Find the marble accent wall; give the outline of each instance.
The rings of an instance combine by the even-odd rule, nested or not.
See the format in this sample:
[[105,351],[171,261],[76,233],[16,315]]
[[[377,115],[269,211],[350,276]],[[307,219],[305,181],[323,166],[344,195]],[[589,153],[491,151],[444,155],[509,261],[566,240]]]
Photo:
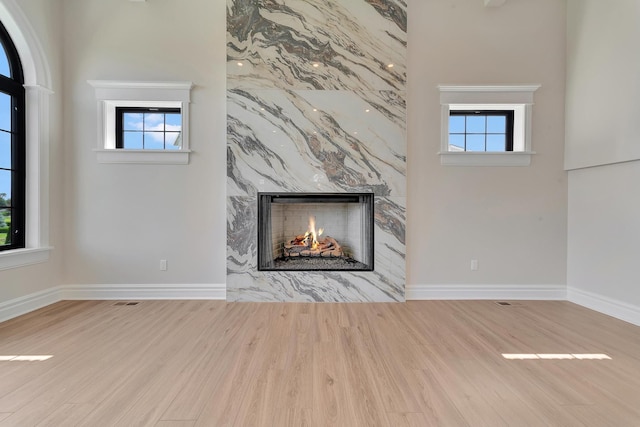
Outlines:
[[[233,301],[324,301],[328,302],[403,301],[405,284],[406,132],[406,77],[407,3],[402,0],[227,0],[227,299]],[[375,197],[375,268],[373,272],[257,272],[256,212],[258,192],[289,192],[373,192]]]

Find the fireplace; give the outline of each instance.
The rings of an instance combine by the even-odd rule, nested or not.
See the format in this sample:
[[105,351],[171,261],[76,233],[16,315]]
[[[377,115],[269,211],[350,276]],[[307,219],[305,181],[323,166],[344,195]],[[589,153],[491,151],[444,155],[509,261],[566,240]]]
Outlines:
[[257,237],[258,241],[258,270],[265,271],[374,271],[374,202],[373,193],[258,193]]
[[[406,77],[407,5],[401,1],[380,2],[351,0],[288,2],[265,2],[228,0],[227,29],[227,209],[226,294],[228,301],[277,302],[388,302],[405,300],[406,262],[405,257],[406,193]],[[306,235],[312,227],[316,232],[316,243]]]

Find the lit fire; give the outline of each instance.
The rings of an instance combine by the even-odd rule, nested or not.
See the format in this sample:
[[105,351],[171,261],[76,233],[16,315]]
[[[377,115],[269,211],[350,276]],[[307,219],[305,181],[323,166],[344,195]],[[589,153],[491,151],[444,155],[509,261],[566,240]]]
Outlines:
[[283,258],[290,259],[296,257],[321,257],[326,258],[339,257],[343,257],[344,253],[341,246],[333,237],[324,235],[322,227],[316,230],[316,222],[315,217],[309,216],[308,231],[304,234],[295,235],[290,241],[284,243],[283,254]]
[[309,223],[308,230],[305,234],[305,239],[310,239],[308,244],[312,249],[317,249],[319,245],[317,238],[323,234],[323,228],[319,228],[317,232],[315,226],[315,219],[312,215],[309,218]]

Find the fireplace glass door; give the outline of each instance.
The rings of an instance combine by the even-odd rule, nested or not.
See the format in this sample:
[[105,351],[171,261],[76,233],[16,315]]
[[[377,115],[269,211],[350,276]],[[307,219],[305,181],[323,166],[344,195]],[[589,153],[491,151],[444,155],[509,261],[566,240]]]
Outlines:
[[258,193],[258,270],[311,271],[372,271],[374,255],[374,201],[372,193]]

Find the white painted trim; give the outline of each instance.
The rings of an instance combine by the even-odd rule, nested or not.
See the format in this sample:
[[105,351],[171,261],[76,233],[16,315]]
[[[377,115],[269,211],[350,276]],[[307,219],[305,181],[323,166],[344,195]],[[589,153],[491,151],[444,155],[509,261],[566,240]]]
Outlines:
[[131,101],[175,101],[185,103],[190,103],[190,92],[194,85],[192,82],[186,82],[178,81],[174,82],[150,81],[124,81],[102,80],[88,80],[87,82],[94,88],[96,99],[100,101],[118,101],[122,102]]
[[[96,89],[150,89],[154,90],[159,89],[165,89],[183,91],[190,91],[194,86],[192,82],[186,81],[137,81],[115,80],[88,80],[88,83]],[[114,98],[106,97],[104,99],[112,99]]]
[[[542,86],[536,85],[437,85],[440,92],[441,116],[441,136],[440,161],[443,166],[529,166],[531,162],[531,156],[536,153],[532,150],[532,111],[535,91]],[[452,151],[449,145],[449,123],[450,111],[467,109],[478,110],[496,109],[503,110],[514,110],[514,146],[512,152],[468,152]]]
[[618,300],[572,287],[567,287],[567,300],[571,302],[627,322],[640,326],[640,307]]
[[63,300],[129,300],[133,299],[140,300],[226,300],[226,285],[222,284],[168,285],[140,284],[136,285],[62,285],[4,302],[0,303],[0,322],[8,320]]
[[0,0],[0,19],[10,36],[17,49],[22,64],[25,84],[31,86],[41,86],[47,88],[52,88],[52,80],[49,65],[41,45],[35,31],[24,13],[15,0]]
[[48,261],[50,254],[54,247],[42,247],[40,248],[36,248],[18,249],[0,252],[0,270],[15,268],[36,264]]
[[189,155],[192,150],[177,150],[173,151],[163,150],[127,150],[105,149],[95,149],[98,162],[106,164],[162,164],[185,165],[189,163]]
[[467,285],[452,284],[450,285],[407,285],[405,291],[406,300],[511,300],[566,300],[566,285]]
[[[567,300],[571,302],[630,323],[640,326],[640,307],[592,293],[563,285],[457,285],[407,285],[405,295],[407,301],[412,300]],[[142,284],[140,285],[63,285],[0,303],[0,322],[25,314],[62,300],[165,300],[169,299],[180,300],[202,299],[207,300],[226,300],[226,286],[222,284],[172,285],[156,285]]]
[[457,152],[450,151],[446,152],[439,152],[441,164],[445,166],[489,166],[493,167],[514,166],[529,166],[531,162],[531,157],[536,152]]
[[[450,93],[450,95],[445,95],[441,94],[441,99],[446,100],[446,104],[453,104],[458,103],[454,100],[450,100],[449,96],[455,99],[459,96],[469,96],[464,93],[473,92],[481,93],[480,97],[489,99],[484,102],[495,103],[503,102],[495,97],[502,97],[497,93],[512,93],[514,97],[519,97],[513,101],[508,101],[505,103],[533,103],[533,93],[542,86],[539,84],[508,85],[465,85],[441,84],[437,86],[440,92]],[[482,101],[471,101],[471,103],[482,103]],[[457,93],[462,95],[454,95]]]
[[[190,152],[189,145],[189,116],[190,92],[193,87],[193,82],[140,81],[88,80],[89,84],[94,88],[97,101],[97,146],[95,152],[99,163],[159,164],[188,164]],[[181,134],[180,138],[181,150],[162,150],[167,154],[159,155],[156,150],[126,150],[116,149],[116,107],[139,107],[180,108],[182,119]]]
[[0,322],[2,322],[28,313],[54,303],[60,301],[58,290],[55,288],[51,288],[46,290],[27,295],[19,298],[13,299],[3,303],[0,303]]
[[159,284],[114,285],[63,285],[58,287],[61,300],[113,300],[132,299],[155,300],[166,300],[170,299],[181,300],[203,299],[220,300],[226,300],[226,285],[222,284],[211,284],[179,285],[173,284],[169,285]]
[[49,207],[50,203],[49,194],[49,136],[50,132],[49,117],[49,99],[53,92],[45,87],[34,85],[25,85],[26,153],[27,172],[26,181],[26,226],[25,235],[27,248],[36,249],[48,249],[49,241]]

